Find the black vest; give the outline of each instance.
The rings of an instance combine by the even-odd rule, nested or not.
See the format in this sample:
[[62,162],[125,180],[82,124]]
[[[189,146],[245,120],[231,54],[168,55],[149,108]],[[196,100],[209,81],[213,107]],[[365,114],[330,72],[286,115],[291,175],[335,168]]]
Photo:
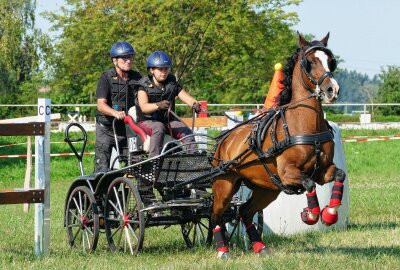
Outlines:
[[[149,102],[154,103],[159,102],[163,100],[168,100],[171,104],[171,110],[175,111],[175,99],[179,93],[183,89],[181,85],[177,84],[176,77],[173,75],[169,74],[165,82],[163,90],[157,87],[152,83],[152,76],[144,77],[139,81],[139,85],[143,87],[148,96]],[[160,121],[164,123],[168,123],[168,110],[159,110],[150,114],[146,114],[142,112],[136,98],[136,103],[137,121],[154,120]],[[171,114],[169,117],[169,121],[175,119]]]
[[[103,73],[107,80],[110,85],[110,90],[111,99],[107,99],[107,105],[115,110],[128,112],[129,108],[135,105],[135,94],[139,85],[138,82],[142,77],[141,74],[135,71],[128,71],[128,78],[126,81],[119,77],[115,69],[111,68]],[[97,111],[97,115],[96,120],[100,123],[104,125],[111,126],[114,117],[105,115]]]

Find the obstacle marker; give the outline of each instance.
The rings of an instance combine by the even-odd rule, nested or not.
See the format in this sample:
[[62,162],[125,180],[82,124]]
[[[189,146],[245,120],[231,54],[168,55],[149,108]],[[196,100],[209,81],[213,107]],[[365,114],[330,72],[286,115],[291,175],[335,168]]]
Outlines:
[[269,109],[275,107],[279,102],[278,97],[281,91],[283,90],[284,86],[281,82],[282,81],[284,77],[282,71],[282,64],[279,63],[275,64],[274,69],[275,70],[273,78],[271,82],[267,96],[264,103],[264,109]]

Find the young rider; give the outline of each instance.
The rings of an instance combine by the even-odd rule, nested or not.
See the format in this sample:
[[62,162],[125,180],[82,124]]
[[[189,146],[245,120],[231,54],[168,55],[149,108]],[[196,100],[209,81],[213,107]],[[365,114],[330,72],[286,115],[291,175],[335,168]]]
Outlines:
[[[168,110],[175,111],[175,99],[177,97],[194,109],[196,113],[200,113],[200,104],[184,89],[182,85],[178,83],[175,76],[169,73],[172,66],[172,60],[164,51],[155,51],[148,56],[146,63],[149,74],[140,81],[141,85],[138,89],[137,98],[137,118],[138,124],[145,132],[151,136],[149,153],[149,157],[160,155],[163,145],[164,137],[167,132],[175,139],[179,139],[192,133],[190,129],[183,123],[174,117]],[[189,137],[183,140],[183,143],[188,143],[194,141],[194,137]]]

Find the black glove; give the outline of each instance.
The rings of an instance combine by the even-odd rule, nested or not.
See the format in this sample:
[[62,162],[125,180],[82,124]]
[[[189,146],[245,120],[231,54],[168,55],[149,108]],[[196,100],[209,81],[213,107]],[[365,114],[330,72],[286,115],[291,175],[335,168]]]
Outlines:
[[156,104],[158,107],[158,109],[168,109],[170,106],[170,102],[168,100],[164,100],[162,101],[156,103]]
[[199,103],[198,102],[194,102],[192,106],[192,107],[197,114],[199,114],[201,110],[201,107]]

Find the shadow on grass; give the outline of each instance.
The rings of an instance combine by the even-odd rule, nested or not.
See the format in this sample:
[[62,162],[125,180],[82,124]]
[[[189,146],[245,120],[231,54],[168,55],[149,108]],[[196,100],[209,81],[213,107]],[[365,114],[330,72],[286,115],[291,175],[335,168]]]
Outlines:
[[390,229],[395,229],[399,227],[399,224],[395,222],[382,222],[378,223],[362,224],[349,224],[348,226],[348,230],[354,230],[358,231],[363,230],[371,230]]
[[27,246],[27,244],[24,248],[20,248],[22,247],[16,243],[11,243],[8,247],[2,248],[1,249],[1,257],[7,257],[11,258],[11,262],[16,258],[14,257],[23,258],[23,260],[30,260],[35,259],[37,258],[34,253],[34,246]]
[[324,247],[306,248],[301,251],[305,252],[309,252],[322,255],[325,254],[339,253],[344,254],[350,254],[353,256],[363,257],[380,256],[400,256],[400,247],[388,247],[374,246],[369,247]]
[[310,232],[308,233],[300,234],[289,236],[271,235],[263,236],[264,243],[268,246],[269,245],[276,247],[284,247],[290,245],[296,244],[296,246],[303,246],[312,244],[316,245],[319,241],[321,236],[321,232]]
[[[321,254],[330,254],[335,253],[350,254],[353,256],[367,257],[365,256],[400,256],[400,246],[396,245],[391,247],[387,246],[380,246],[378,245],[362,247],[351,247],[320,246],[321,237],[324,232],[312,232],[290,236],[269,235],[262,237],[267,246],[279,249],[284,249],[290,246],[295,248],[299,252]],[[350,224],[346,230],[332,230],[336,233],[348,233],[361,231],[367,231],[390,230],[398,228],[399,224],[395,222],[380,222],[382,223],[358,224]]]

